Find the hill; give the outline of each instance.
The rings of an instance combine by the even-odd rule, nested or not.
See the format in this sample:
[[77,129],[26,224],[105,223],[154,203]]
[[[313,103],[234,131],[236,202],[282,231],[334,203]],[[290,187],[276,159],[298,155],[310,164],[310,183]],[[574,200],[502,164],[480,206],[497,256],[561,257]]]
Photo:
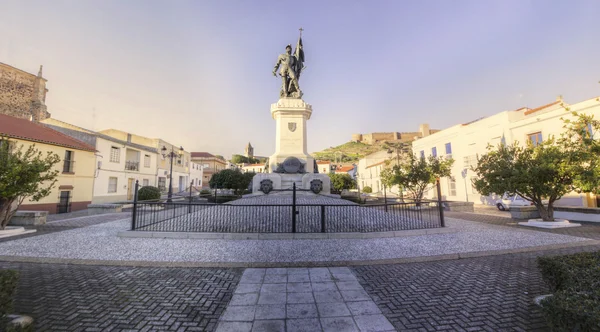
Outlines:
[[379,143],[375,143],[371,145],[360,142],[348,142],[336,147],[331,147],[319,152],[316,152],[311,155],[318,160],[326,160],[335,161],[337,156],[341,158],[341,162],[355,162],[367,155],[378,151],[383,150],[383,144]]

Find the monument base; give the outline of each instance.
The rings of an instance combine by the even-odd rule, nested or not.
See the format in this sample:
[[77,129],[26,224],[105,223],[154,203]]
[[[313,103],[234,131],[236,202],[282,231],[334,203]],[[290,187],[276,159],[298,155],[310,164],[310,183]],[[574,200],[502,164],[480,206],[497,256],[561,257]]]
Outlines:
[[254,176],[252,186],[252,194],[267,194],[273,190],[290,190],[290,194],[295,182],[297,190],[308,190],[312,192],[319,191],[316,193],[327,195],[331,194],[331,185],[329,176],[325,174],[311,173],[297,174],[258,173]]

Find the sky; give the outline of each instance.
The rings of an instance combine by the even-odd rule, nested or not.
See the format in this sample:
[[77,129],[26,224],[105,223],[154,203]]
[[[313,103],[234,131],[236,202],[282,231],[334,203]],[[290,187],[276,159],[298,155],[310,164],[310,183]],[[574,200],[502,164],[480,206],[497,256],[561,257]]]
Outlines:
[[281,80],[272,76],[273,66],[287,44],[296,45],[300,26],[304,29],[303,38],[307,67],[300,80],[304,100],[313,106],[313,114],[307,125],[309,153],[349,141],[353,133],[417,131],[420,123],[429,123],[431,128],[442,129],[507,110],[545,105],[562,95],[567,103],[574,103],[600,95],[600,1],[569,0],[561,1],[540,0],[368,1],[339,0],[319,1],[249,1],[217,0],[177,1],[135,0],[121,1],[105,0],[59,1],[3,0],[1,5],[0,36],[0,61],[35,74],[43,64],[48,90],[46,104],[53,118],[94,130],[113,128],[148,137],[160,137],[189,151],[205,151],[226,156],[243,152],[249,140],[255,148],[255,155],[268,156],[275,152],[275,123],[270,114],[270,104],[278,101]]

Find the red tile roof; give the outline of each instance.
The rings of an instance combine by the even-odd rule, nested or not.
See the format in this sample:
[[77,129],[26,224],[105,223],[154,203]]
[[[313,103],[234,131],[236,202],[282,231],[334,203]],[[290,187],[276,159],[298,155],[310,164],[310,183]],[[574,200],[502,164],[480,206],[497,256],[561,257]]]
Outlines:
[[191,152],[191,157],[194,158],[206,158],[215,157],[215,156],[207,152]]
[[524,113],[524,115],[528,115],[543,109],[554,105],[563,102],[560,100],[555,101],[555,102],[538,107],[538,108],[526,110]]
[[329,161],[317,161],[317,164],[321,165],[322,164],[331,164],[331,162]]
[[82,150],[96,152],[95,147],[73,138],[36,122],[0,114],[0,136],[21,139],[29,141],[36,142]]
[[354,166],[343,166],[335,170],[336,173],[341,172],[348,172],[354,169]]

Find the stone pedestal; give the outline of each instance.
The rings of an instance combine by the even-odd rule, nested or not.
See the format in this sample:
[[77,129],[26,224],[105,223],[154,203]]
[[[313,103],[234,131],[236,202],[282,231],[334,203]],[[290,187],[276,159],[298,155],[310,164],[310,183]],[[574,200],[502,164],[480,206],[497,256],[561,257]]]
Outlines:
[[276,150],[269,160],[269,171],[272,172],[277,169],[278,164],[282,163],[287,157],[296,157],[303,163],[306,172],[312,173],[314,169],[314,158],[309,155],[307,151],[307,133],[306,122],[310,117],[312,113],[312,106],[306,103],[302,99],[286,98],[282,98],[278,102],[271,105],[271,114],[276,123]]

